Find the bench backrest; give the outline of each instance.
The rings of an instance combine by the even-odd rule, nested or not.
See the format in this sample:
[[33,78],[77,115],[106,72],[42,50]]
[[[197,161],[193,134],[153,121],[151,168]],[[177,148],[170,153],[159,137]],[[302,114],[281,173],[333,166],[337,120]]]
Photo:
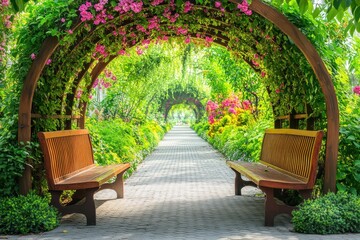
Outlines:
[[83,130],[68,130],[49,132],[39,132],[38,136],[42,150],[44,154],[44,158],[47,177],[47,180],[50,188],[53,188],[55,184],[68,176],[93,165],[94,163],[92,147],[89,134],[87,130],[81,129]]
[[310,185],[314,185],[316,177],[318,157],[321,145],[323,133],[320,131],[298,130],[294,129],[267,129],[265,133],[262,145],[261,157],[260,159],[262,163],[277,169],[305,182],[306,182]]

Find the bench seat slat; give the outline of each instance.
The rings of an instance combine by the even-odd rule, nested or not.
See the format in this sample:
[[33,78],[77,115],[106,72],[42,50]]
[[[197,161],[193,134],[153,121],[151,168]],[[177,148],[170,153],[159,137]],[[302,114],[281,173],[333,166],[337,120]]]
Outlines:
[[56,183],[53,190],[62,190],[81,189],[94,188],[99,187],[113,177],[120,173],[126,171],[130,166],[129,162],[124,164],[116,164],[104,166],[98,166],[94,165],[86,170],[79,172],[60,181]]
[[275,188],[281,189],[285,188],[286,189],[295,189],[293,190],[307,189],[307,183],[289,175],[260,163],[244,162],[237,162],[227,161],[227,164],[233,169],[239,172],[257,185],[259,186]]

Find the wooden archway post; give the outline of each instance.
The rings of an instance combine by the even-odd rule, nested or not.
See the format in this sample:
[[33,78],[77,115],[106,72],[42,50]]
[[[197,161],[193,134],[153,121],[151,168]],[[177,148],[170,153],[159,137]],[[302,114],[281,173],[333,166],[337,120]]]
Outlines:
[[[259,0],[253,0],[250,6],[250,9],[267,19],[279,28],[284,33],[293,40],[295,44],[302,52],[310,64],[318,80],[325,97],[327,120],[327,135],[326,150],[325,169],[324,186],[323,190],[325,193],[330,191],[335,192],[336,190],[336,181],[337,161],[339,137],[339,115],[338,104],[333,83],[323,61],[314,47],[304,34],[283,15],[273,8],[263,3]],[[243,0],[229,0],[235,3],[241,3]]]
[[[50,37],[45,40],[40,49],[40,51],[33,63],[25,79],[20,99],[19,113],[18,126],[18,142],[27,142],[31,140],[31,115],[33,98],[35,89],[39,78],[46,64],[46,62],[51,56],[59,43],[56,37]],[[23,174],[19,181],[19,189],[20,193],[24,195],[28,193],[31,188],[32,182],[31,168],[27,163]]]

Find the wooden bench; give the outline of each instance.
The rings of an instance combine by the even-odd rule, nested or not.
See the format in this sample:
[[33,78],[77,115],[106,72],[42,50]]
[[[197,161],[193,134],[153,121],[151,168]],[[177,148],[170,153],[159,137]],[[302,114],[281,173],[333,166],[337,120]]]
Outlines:
[[[245,162],[241,161],[237,162],[227,161],[227,165],[236,173],[235,182],[235,195],[241,195],[241,189],[246,186],[257,186],[266,194],[265,207],[265,226],[273,226],[275,216],[282,213],[291,214],[295,207],[286,205],[276,199],[276,192],[285,189],[297,190],[305,199],[310,197],[315,183],[317,171],[317,162],[322,140],[323,133],[320,131],[315,131],[288,129],[268,129],[265,133],[262,144],[260,162]],[[244,175],[248,180],[241,179]]]
[[[40,143],[44,156],[45,166],[48,185],[52,198],[50,203],[57,208],[62,215],[73,213],[81,213],[85,215],[87,220],[87,225],[96,225],[96,208],[93,196],[97,191],[108,188],[115,190],[117,194],[117,198],[123,198],[123,173],[130,167],[130,163],[122,164],[117,164],[105,166],[98,166],[94,164],[93,152],[90,137],[87,130],[63,130],[65,131],[43,132],[38,133]],[[72,197],[73,201],[65,205],[60,204],[60,196],[64,190],[76,190]],[[107,182],[116,176],[116,180],[112,183]]]

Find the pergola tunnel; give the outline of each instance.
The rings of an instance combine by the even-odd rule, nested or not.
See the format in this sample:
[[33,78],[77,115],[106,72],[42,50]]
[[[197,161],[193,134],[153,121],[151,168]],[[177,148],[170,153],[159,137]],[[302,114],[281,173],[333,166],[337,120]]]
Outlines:
[[[213,44],[221,45],[245,62],[264,80],[273,108],[275,128],[281,128],[283,120],[288,119],[290,128],[300,128],[299,120],[303,118],[309,131],[316,128],[313,117],[314,104],[323,104],[326,109],[327,124],[326,129],[325,172],[324,191],[335,191],[339,128],[339,112],[334,87],[329,74],[317,51],[303,33],[296,27],[280,12],[259,0],[253,0],[250,5],[245,1],[232,0],[226,3],[215,2],[187,1],[180,4],[170,1],[156,0],[148,2],[120,1],[116,6],[104,1],[90,3],[75,0],[69,5],[60,6],[58,10],[70,24],[62,24],[61,19],[52,23],[61,26],[63,34],[57,37],[49,36],[43,41],[36,54],[24,82],[20,100],[18,138],[20,142],[30,141],[34,133],[41,131],[46,127],[54,130],[63,129],[71,129],[75,122],[79,128],[85,128],[85,120],[88,104],[87,99],[96,80],[108,65],[117,58],[125,56],[133,47],[140,55],[148,45],[161,43],[171,38],[179,39],[184,42],[207,46]],[[190,94],[178,92],[164,101],[160,110],[166,117],[173,105],[185,102],[192,105],[197,119],[201,117],[205,110],[200,100]],[[312,96],[311,101],[308,96],[313,94],[312,88],[301,86],[300,82],[307,78],[297,63],[304,66],[312,70],[323,95]],[[20,188],[22,193],[28,192],[31,187],[31,168],[27,167],[21,180]],[[275,86],[282,87],[284,91],[288,91],[290,98],[282,98],[276,91]],[[281,55],[294,54],[294,62],[280,61]],[[80,88],[84,97],[76,98]],[[277,108],[287,104],[287,110]],[[26,29],[31,31],[31,25]],[[25,55],[32,54],[28,51]],[[295,74],[298,78],[292,78]]]

